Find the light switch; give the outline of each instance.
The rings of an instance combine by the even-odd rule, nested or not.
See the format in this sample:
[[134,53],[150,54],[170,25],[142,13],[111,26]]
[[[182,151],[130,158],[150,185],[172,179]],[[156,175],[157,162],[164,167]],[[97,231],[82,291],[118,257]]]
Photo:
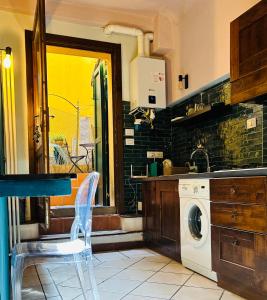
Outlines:
[[256,127],[257,124],[256,117],[252,117],[254,118],[247,119],[247,129],[251,129]]
[[126,138],[125,141],[125,145],[129,146],[133,146],[135,143],[134,144],[134,139],[132,138]]
[[125,136],[134,136],[134,129],[127,129],[129,128],[125,129]]

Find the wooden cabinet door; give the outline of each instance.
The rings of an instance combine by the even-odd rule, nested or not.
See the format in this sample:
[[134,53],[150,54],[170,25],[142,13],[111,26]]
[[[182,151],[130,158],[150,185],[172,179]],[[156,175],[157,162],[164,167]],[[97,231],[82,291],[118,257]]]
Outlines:
[[210,195],[211,201],[215,202],[228,203],[236,203],[259,204],[266,204],[266,176],[259,176],[257,177],[230,178],[210,179]]
[[215,203],[211,203],[211,222],[213,225],[229,227],[237,229],[255,232],[263,233],[267,232],[267,207],[262,205],[243,205],[237,204]]
[[171,257],[177,260],[180,260],[180,210],[178,190],[178,181],[156,181],[156,201],[159,208],[160,214],[159,225],[160,223],[159,232],[159,241],[161,251],[166,255]]
[[231,23],[231,91],[231,99],[232,103],[237,103],[255,98],[256,97],[267,93],[267,1],[263,0],[258,3]]
[[151,181],[147,182],[144,182],[142,186],[143,204],[143,225],[144,241],[149,244],[151,243],[155,243],[156,242],[159,230],[159,212],[156,208],[156,181]]

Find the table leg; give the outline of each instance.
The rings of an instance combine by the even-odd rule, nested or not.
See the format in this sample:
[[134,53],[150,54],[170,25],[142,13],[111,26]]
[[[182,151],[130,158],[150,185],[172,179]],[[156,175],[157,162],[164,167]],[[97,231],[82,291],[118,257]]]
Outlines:
[[1,197],[0,198],[0,300],[10,300],[9,281],[10,283],[9,274],[9,236],[8,231],[9,233],[8,226],[8,209],[7,198]]

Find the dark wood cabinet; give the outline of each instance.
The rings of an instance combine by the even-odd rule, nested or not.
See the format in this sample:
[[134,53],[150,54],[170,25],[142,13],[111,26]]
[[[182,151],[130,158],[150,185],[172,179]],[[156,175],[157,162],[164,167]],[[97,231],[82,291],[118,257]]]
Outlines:
[[231,100],[233,104],[249,100],[267,93],[267,1],[263,0],[258,3],[231,23],[231,89],[232,91]]
[[217,272],[218,280],[218,285],[251,300],[260,300],[267,299],[267,225],[266,184],[266,177],[260,177],[235,178],[217,179],[211,179],[210,183],[211,197],[211,221],[212,227],[211,231],[212,243],[212,269]]
[[150,181],[143,183],[143,193],[144,213],[143,217],[144,231],[144,239],[147,246],[155,249],[163,254],[172,258],[180,262],[180,209],[178,191],[178,181]]

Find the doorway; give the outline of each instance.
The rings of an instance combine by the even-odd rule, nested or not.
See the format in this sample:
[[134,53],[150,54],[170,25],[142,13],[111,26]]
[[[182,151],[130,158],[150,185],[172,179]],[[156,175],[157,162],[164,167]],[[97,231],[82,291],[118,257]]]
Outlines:
[[[50,159],[56,159],[57,154],[50,149],[50,141],[54,144],[57,132],[52,124],[60,120],[59,113],[55,114],[48,104],[48,102],[63,106],[66,110],[71,111],[72,117],[77,122],[72,127],[72,137],[70,137],[68,132],[59,134],[66,137],[67,141],[64,146],[68,148],[66,153],[70,156],[85,156],[79,162],[74,161],[75,165],[71,171],[75,171],[82,175],[86,173],[85,170],[97,169],[109,175],[107,177],[103,176],[103,183],[96,200],[103,209],[100,214],[105,213],[104,207],[109,208],[113,207],[118,214],[124,213],[123,173],[122,98],[121,90],[122,86],[121,69],[121,46],[117,44],[50,34],[45,34],[46,55],[67,55],[78,58],[94,60],[94,72],[89,81],[94,92],[92,96],[94,100],[94,114],[99,116],[99,111],[105,109],[108,111],[107,118],[96,118],[90,123],[96,126],[99,130],[91,130],[95,142],[94,149],[83,149],[78,139],[81,139],[81,126],[86,127],[88,140],[83,144],[90,144],[90,130],[88,131],[88,116],[84,115],[82,120],[80,117],[78,123],[77,111],[80,105],[77,100],[76,94],[68,95],[57,92],[51,90],[49,84],[49,75],[48,73],[47,103],[48,111],[46,112],[49,125],[49,130],[55,130],[48,138],[47,157]],[[35,158],[35,153],[33,144],[35,131],[34,114],[34,108],[32,60],[33,55],[32,40],[32,31],[25,31],[26,44],[27,66],[28,106],[30,173],[36,173]],[[31,200],[31,210],[32,220],[41,223],[40,216],[35,200]],[[102,107],[96,99],[98,98],[100,93],[104,94],[107,90],[107,100],[106,107]],[[109,154],[105,156],[98,155],[102,151]],[[66,98],[69,102],[58,97],[58,96]],[[112,110],[112,119],[108,116]],[[56,78],[59,82],[60,77],[56,75]],[[47,208],[50,212],[50,202]],[[54,69],[57,74],[57,65]],[[111,138],[114,143],[109,143]],[[109,77],[112,81],[109,85]],[[71,167],[74,165],[68,161]],[[54,172],[58,172],[54,166]],[[108,143],[103,143],[103,141],[108,141]],[[67,168],[65,172],[71,170]],[[46,63],[49,64],[49,58]],[[49,74],[49,65],[47,70]],[[105,126],[109,128],[104,130]],[[49,162],[49,170],[51,166]],[[106,213],[110,213],[109,209]]]
[[113,150],[113,141],[112,126],[113,122],[112,105],[112,83],[111,58],[110,54],[51,46],[47,46],[47,80],[48,96],[49,118],[49,167],[50,173],[68,173],[72,172],[77,174],[78,180],[73,189],[73,195],[65,198],[65,202],[56,198],[51,198],[51,206],[74,205],[74,200],[77,188],[85,176],[90,172],[95,170],[100,173],[100,178],[95,203],[96,206],[115,206],[114,195],[114,159],[113,155],[109,155],[109,147]]

